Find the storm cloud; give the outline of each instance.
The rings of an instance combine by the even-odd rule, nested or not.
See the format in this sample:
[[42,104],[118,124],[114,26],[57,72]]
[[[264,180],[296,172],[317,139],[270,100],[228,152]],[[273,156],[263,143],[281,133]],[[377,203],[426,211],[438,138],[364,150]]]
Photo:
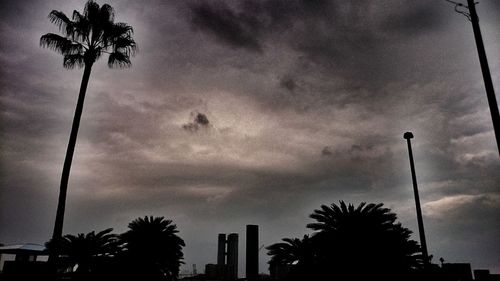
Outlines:
[[[500,165],[470,23],[445,1],[215,1],[108,1],[116,9],[116,20],[133,25],[139,50],[129,70],[109,69],[101,60],[95,64],[90,81],[70,179],[64,233],[73,233],[112,228],[122,232],[130,220],[143,215],[162,215],[174,220],[187,244],[185,265],[215,263],[217,233],[239,232],[243,237],[246,224],[260,224],[262,244],[269,245],[284,237],[303,236],[310,212],[321,205],[336,202],[382,202],[395,211],[403,224],[418,234],[404,132],[412,130],[414,151],[430,255],[451,262],[471,262],[474,268],[488,268],[500,273],[500,226],[497,219],[500,212]],[[85,1],[4,1],[0,3],[0,243],[45,242],[50,238],[56,207],[59,181],[82,71],[62,69],[62,56],[38,46],[41,34],[58,31],[46,17],[53,8],[69,14],[75,9],[81,10]],[[500,38],[497,0],[484,1],[477,5],[496,89],[500,89]],[[267,258],[262,252],[260,269],[265,272]]]

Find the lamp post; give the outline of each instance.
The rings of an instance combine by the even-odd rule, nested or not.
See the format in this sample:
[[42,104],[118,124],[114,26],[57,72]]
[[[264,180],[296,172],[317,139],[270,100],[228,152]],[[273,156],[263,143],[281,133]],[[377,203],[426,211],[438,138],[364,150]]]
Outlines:
[[417,182],[414,163],[411,144],[411,139],[413,138],[413,134],[410,132],[406,132],[403,136],[407,141],[409,156],[410,165],[412,177],[413,187],[416,207],[417,217],[419,232],[420,242],[422,250],[422,253],[424,261],[424,267],[427,267],[429,260],[429,256],[428,254],[424,228],[421,209]]
[[492,80],[484,46],[482,37],[479,25],[479,19],[475,7],[476,3],[472,0],[468,0],[468,5],[470,17],[472,24],[474,34],[478,52],[484,82],[491,115],[498,149],[500,154],[500,116]]
[[497,147],[500,156],[500,114],[496,98],[492,79],[487,58],[479,23],[479,18],[475,7],[478,2],[474,0],[467,0],[467,6],[461,3],[453,0],[445,0],[455,5],[455,11],[465,16],[472,24],[473,32],[477,49],[481,69],[490,111]]

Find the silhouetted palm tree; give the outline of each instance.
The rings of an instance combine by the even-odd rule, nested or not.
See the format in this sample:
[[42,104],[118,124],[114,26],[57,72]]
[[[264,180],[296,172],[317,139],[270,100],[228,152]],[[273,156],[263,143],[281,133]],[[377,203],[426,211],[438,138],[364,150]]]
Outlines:
[[[83,280],[99,278],[98,274],[104,270],[108,265],[121,251],[121,243],[117,235],[111,234],[112,228],[110,228],[97,233],[93,232],[85,234],[81,233],[76,235],[64,235],[57,246],[59,255],[59,265],[64,268],[75,268],[73,276],[73,280]],[[54,246],[53,239],[46,244],[49,250]]]
[[291,280],[305,280],[306,277],[311,275],[309,271],[313,268],[316,261],[314,249],[312,243],[312,241],[308,235],[304,235],[303,239],[295,238],[286,238],[282,239],[284,242],[274,244],[267,247],[268,253],[272,257],[269,263],[271,267],[284,266],[291,269]]
[[317,221],[306,226],[316,232],[310,237],[306,236],[302,239],[283,239],[284,243],[278,243],[268,247],[271,258],[270,265],[285,265],[290,268],[287,280],[410,280],[412,273],[422,267],[422,260],[419,246],[416,241],[410,240],[411,231],[396,223],[397,216],[381,204],[370,204],[362,203],[357,207],[340,201],[339,205],[333,204],[329,206],[322,205],[320,209],[314,211],[310,217]]
[[[55,223],[53,237],[53,241],[57,241],[62,235],[67,187],[74,150],[84,102],[87,87],[93,64],[105,53],[109,54],[108,61],[108,67],[127,67],[131,65],[130,58],[136,50],[136,44],[132,37],[133,29],[125,23],[114,23],[114,10],[108,3],[101,6],[90,0],[85,5],[83,14],[75,10],[71,19],[61,11],[53,10],[49,15],[50,21],[58,26],[63,35],[48,33],[41,37],[40,45],[60,53],[64,56],[63,63],[64,68],[84,67],[83,77],[81,83],[78,99],[63,168],[60,186],[60,190]],[[56,256],[57,246],[51,253],[51,258]]]
[[128,276],[145,280],[175,280],[179,272],[179,268],[182,263],[183,255],[182,249],[185,245],[184,241],[177,235],[178,231],[176,226],[171,220],[167,220],[163,217],[149,217],[145,217],[136,219],[129,224],[129,230],[120,236],[125,243],[125,253],[124,251],[125,262],[132,264],[128,269]]
[[422,261],[420,248],[416,241],[410,239],[411,231],[396,223],[397,216],[387,208],[382,208],[383,204],[370,204],[362,203],[357,207],[351,204],[347,205],[341,200],[339,205],[333,204],[329,206],[322,205],[320,210],[315,210],[310,217],[318,222],[308,224],[307,227],[316,231],[312,238],[317,246],[320,263],[320,268],[327,268],[335,272],[339,275],[345,276],[349,275],[359,278],[364,278],[368,276],[375,279],[380,278],[388,280],[406,278],[410,272],[421,268]]

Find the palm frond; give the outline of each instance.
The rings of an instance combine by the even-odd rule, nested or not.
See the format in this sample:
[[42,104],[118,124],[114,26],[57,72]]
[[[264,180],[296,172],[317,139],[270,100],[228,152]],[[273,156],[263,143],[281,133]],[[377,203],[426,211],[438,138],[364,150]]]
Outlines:
[[72,34],[74,26],[72,21],[61,11],[54,10],[49,13],[49,18],[51,22],[58,26],[58,28],[62,31],[68,36]]
[[115,51],[119,51],[128,55],[129,56],[134,56],[137,48],[135,41],[129,36],[125,37],[120,37],[116,39],[113,43],[113,48]]
[[117,52],[113,52],[109,54],[108,62],[108,66],[112,68],[114,67],[123,68],[130,67],[131,65],[130,57],[126,54],[118,51]]
[[102,36],[102,40],[103,44],[106,48],[110,47],[114,52],[119,51],[126,54],[130,56],[134,56],[137,49],[137,45],[132,37],[133,31],[132,27],[124,23],[117,23],[112,25],[109,29],[106,29]]
[[109,4],[106,4],[102,5],[99,11],[99,17],[101,22],[108,22],[113,23],[114,21],[114,10]]
[[97,19],[99,14],[99,4],[98,4],[92,0],[90,0],[86,2],[84,9],[84,13],[85,17],[90,19],[92,21]]
[[283,238],[281,243],[276,243],[265,248],[268,250],[268,255],[272,256],[270,262],[271,264],[294,265],[298,264],[301,265],[310,263],[312,260],[313,254],[311,246],[311,241],[308,235],[304,235],[303,239],[295,238]]
[[70,40],[62,36],[52,33],[48,33],[40,37],[40,46],[45,47],[60,53],[64,55],[68,53],[68,51],[73,49],[72,48],[73,42]]
[[89,44],[88,40],[87,40],[90,33],[91,27],[91,25],[88,19],[83,15],[79,12],[75,10],[73,13],[74,28],[72,36],[73,36],[73,39],[76,39],[86,43]]
[[114,23],[112,33],[116,36],[128,35],[132,35],[134,32],[133,28],[127,24],[126,23],[118,22],[119,23]]

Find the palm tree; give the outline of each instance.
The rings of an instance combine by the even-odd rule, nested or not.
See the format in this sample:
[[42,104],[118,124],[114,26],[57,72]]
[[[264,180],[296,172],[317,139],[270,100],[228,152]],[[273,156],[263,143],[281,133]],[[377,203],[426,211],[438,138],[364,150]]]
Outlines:
[[370,204],[362,203],[357,207],[340,201],[339,205],[334,204],[330,206],[322,205],[320,209],[316,210],[309,216],[316,221],[306,226],[315,231],[311,237],[306,235],[303,239],[283,239],[284,243],[278,243],[267,247],[271,256],[270,267],[281,265],[290,270],[286,280],[331,280],[337,278],[341,280],[410,280],[413,274],[422,268],[421,250],[416,241],[410,239],[411,231],[401,226],[401,224],[396,222],[397,216],[387,208],[383,208],[383,204]]
[[316,259],[312,241],[308,235],[304,235],[303,239],[295,238],[286,238],[282,239],[283,242],[274,244],[267,247],[268,255],[272,256],[269,262],[271,270],[275,270],[281,266],[290,271],[289,275],[291,280],[307,280],[306,276],[311,276],[310,272],[314,265]]
[[[134,55],[137,46],[132,37],[133,29],[125,23],[114,22],[114,10],[108,3],[100,6],[93,1],[89,0],[85,5],[83,14],[75,10],[71,19],[61,11],[53,10],[49,15],[50,21],[59,27],[62,35],[47,33],[40,38],[40,45],[53,50],[63,55],[63,67],[70,69],[77,67],[84,68],[79,94],[63,168],[60,186],[59,196],[53,235],[53,241],[58,241],[62,235],[67,188],[71,165],[87,87],[93,65],[104,53],[108,54],[108,67],[127,67],[131,65],[130,57]],[[57,256],[57,246],[50,254],[52,260]]]
[[112,234],[112,227],[97,233],[93,232],[85,234],[81,233],[76,235],[66,235],[55,245],[53,239],[46,244],[49,251],[56,245],[59,255],[59,265],[64,268],[75,268],[74,275],[74,280],[85,280],[98,278],[97,274],[102,273],[103,269],[109,266],[111,260],[117,256],[122,249],[118,235]]
[[265,248],[269,250],[269,255],[273,256],[270,262],[277,264],[293,265],[294,264],[305,263],[311,259],[310,246],[310,239],[308,235],[304,235],[303,239],[295,238],[285,238],[281,240],[285,242],[273,244]]
[[178,231],[176,226],[171,220],[167,220],[163,217],[146,217],[142,218],[138,218],[129,224],[129,230],[120,236],[125,244],[125,250],[124,255],[126,263],[130,263],[128,277],[133,277],[145,280],[176,280],[179,272],[179,268],[182,263],[183,255],[182,249],[185,245],[184,241],[177,235]]
[[375,279],[380,278],[388,280],[406,278],[410,273],[422,268],[421,250],[416,241],[410,239],[411,231],[406,228],[402,227],[400,223],[396,223],[397,216],[387,208],[383,208],[383,204],[371,204],[361,203],[357,208],[340,200],[340,205],[333,204],[329,206],[322,205],[320,209],[316,210],[309,216],[317,221],[306,226],[316,232],[312,238],[318,252],[321,268],[334,268],[338,275],[353,275],[360,279],[364,278],[368,275]]

